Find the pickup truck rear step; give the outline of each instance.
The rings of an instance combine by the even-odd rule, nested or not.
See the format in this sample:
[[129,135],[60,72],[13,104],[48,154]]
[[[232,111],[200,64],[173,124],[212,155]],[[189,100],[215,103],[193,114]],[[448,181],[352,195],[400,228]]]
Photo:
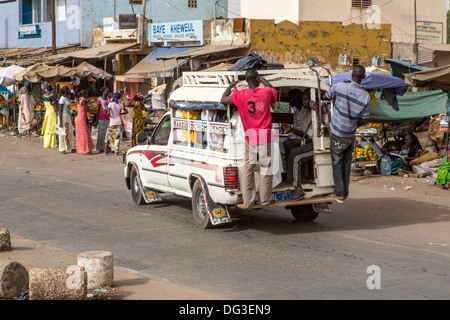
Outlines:
[[[326,196],[323,196],[319,197],[308,198],[301,200],[297,201],[291,200],[287,200],[277,201],[270,205],[266,206],[256,205],[252,206],[249,210],[255,210],[264,208],[277,207],[282,207],[286,208],[290,207],[306,205],[311,204],[327,203],[331,203],[335,202],[335,199]],[[238,204],[237,207],[241,209],[245,209],[243,205],[244,204]]]

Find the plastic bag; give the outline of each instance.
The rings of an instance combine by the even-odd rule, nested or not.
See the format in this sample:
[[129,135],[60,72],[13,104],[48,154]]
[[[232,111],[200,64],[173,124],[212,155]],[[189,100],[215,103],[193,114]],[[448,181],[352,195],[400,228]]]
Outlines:
[[383,176],[387,176],[391,175],[391,159],[388,154],[386,154],[382,156],[380,160],[380,169]]
[[252,69],[266,70],[268,69],[268,65],[267,61],[263,59],[258,55],[254,53],[250,53],[249,55],[245,57],[238,60],[235,64],[229,71],[244,71]]

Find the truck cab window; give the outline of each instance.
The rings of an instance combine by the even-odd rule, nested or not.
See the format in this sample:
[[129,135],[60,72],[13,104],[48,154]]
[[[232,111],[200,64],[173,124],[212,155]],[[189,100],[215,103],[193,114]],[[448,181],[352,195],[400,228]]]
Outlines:
[[153,145],[167,145],[169,141],[169,138],[171,130],[171,123],[170,118],[169,116],[164,119],[164,120],[158,127],[152,138],[151,143]]

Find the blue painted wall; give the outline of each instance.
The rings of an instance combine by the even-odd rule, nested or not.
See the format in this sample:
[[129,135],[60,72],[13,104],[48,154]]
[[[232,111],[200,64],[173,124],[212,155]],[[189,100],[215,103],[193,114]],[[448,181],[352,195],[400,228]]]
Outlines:
[[[21,8],[20,9],[21,1],[17,1],[6,3],[0,3],[0,48],[39,48],[52,46],[52,33],[51,22],[38,23],[41,30],[41,37],[37,38],[23,39],[19,39],[19,28]],[[79,44],[81,41],[81,0],[66,0],[66,14],[67,20],[57,22],[56,27],[56,46],[62,46],[69,44]]]

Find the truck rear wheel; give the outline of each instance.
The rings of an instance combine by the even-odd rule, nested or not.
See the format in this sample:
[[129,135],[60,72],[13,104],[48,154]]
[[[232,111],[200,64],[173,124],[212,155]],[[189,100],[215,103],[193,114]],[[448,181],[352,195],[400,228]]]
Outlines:
[[145,200],[142,194],[138,176],[137,173],[136,168],[133,167],[130,176],[130,180],[131,192],[133,200],[137,205],[143,205],[145,204]]
[[194,184],[192,194],[192,208],[194,221],[196,225],[204,229],[211,228],[213,226],[210,220],[209,214],[208,213],[206,196],[204,193],[201,182],[198,179]]
[[291,212],[294,217],[296,221],[303,222],[309,222],[313,221],[317,218],[319,213],[314,210],[312,204],[308,204],[310,205],[304,205],[300,206],[290,207]]

